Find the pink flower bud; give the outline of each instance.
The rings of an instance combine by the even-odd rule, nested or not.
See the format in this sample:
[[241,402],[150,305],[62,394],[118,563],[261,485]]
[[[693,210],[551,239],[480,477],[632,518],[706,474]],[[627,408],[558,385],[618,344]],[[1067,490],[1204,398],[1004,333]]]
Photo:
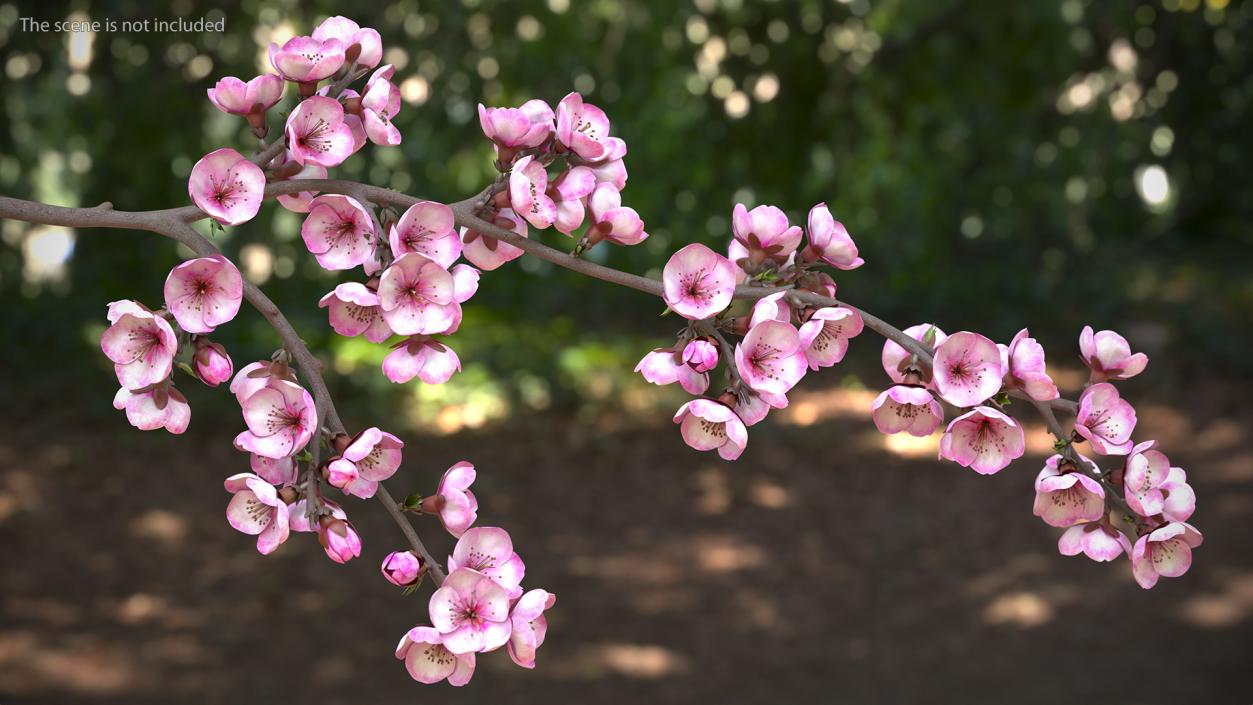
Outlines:
[[216,387],[230,379],[233,374],[233,362],[222,345],[209,342],[202,338],[197,341],[197,348],[194,358],[196,374],[201,381],[211,387]]
[[361,549],[361,542],[359,536],[350,523],[345,520],[328,516],[323,516],[320,522],[318,534],[319,542],[323,547],[327,555],[334,561],[342,564],[360,555]]
[[394,551],[385,558],[381,567],[382,574],[390,583],[403,587],[413,585],[419,582],[426,569],[426,565],[422,558],[409,551]]
[[703,338],[690,341],[685,347],[683,353],[683,361],[694,370],[699,373],[707,372],[715,368],[718,363],[718,348],[708,340]]

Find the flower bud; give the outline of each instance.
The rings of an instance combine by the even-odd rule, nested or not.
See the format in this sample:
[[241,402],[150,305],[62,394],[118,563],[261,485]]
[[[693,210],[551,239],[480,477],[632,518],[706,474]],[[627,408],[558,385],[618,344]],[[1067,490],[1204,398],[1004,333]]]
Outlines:
[[208,342],[201,337],[196,343],[196,351],[194,357],[196,375],[202,382],[211,387],[216,387],[232,378],[234,370],[232,360],[220,344]]
[[426,570],[426,565],[424,560],[410,551],[394,551],[385,558],[381,566],[381,571],[386,580],[397,586],[405,587],[417,584],[421,579]]
[[318,539],[329,558],[338,563],[344,563],[351,559],[360,555],[361,547],[361,542],[358,534],[349,522],[330,516],[322,516],[319,522]]
[[438,515],[443,509],[446,503],[446,499],[441,495],[437,494],[423,498],[419,506],[420,511],[424,514],[433,515]]
[[698,338],[687,343],[682,354],[683,362],[689,365],[695,372],[702,373],[707,372],[715,368],[718,363],[718,349],[710,340],[703,338]]
[[342,489],[359,478],[359,471],[355,464],[341,457],[335,459],[323,468],[323,476],[329,484],[337,488]]

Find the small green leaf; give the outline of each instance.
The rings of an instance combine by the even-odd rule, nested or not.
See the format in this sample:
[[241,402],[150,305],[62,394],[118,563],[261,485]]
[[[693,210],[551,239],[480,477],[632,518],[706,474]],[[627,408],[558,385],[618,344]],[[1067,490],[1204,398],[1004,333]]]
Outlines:
[[659,317],[663,317],[671,313],[672,313],[672,309],[668,305],[659,316]]
[[423,498],[420,494],[415,493],[406,497],[403,504],[406,509],[415,510],[419,508]]
[[933,348],[935,344],[935,340],[937,336],[938,329],[933,325],[931,325],[923,336],[922,343],[928,347]]

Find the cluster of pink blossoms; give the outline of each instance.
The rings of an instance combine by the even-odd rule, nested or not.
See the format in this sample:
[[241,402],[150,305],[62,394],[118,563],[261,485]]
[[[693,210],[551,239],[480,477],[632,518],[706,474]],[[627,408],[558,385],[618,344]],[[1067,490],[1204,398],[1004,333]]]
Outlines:
[[[478,108],[481,128],[493,145],[500,176],[474,214],[496,227],[487,232],[458,227],[449,205],[417,200],[399,215],[375,202],[313,190],[278,195],[287,209],[305,214],[300,237],[320,266],[331,271],[360,271],[359,280],[342,282],[319,301],[339,335],[392,345],[381,366],[388,379],[439,384],[460,370],[460,361],[443,337],[456,332],[481,275],[520,256],[531,226],[573,236],[581,229],[573,254],[606,242],[637,245],[649,237],[636,210],[622,205],[627,143],[611,134],[607,115],[575,92],[553,107],[539,99],[516,108]],[[206,335],[236,317],[246,288],[235,265],[220,254],[191,260],[173,268],[164,286],[165,308],[154,311],[132,300],[110,303],[102,345],[121,385],[113,403],[139,429],[183,433],[191,419],[187,399],[172,385],[175,366],[214,388],[229,380],[246,425],[234,445],[249,454],[250,471],[226,478],[228,523],[242,533],[256,536],[257,551],[268,555],[289,538],[290,531],[316,533],[328,557],[339,564],[361,555],[361,540],[342,505],[324,496],[323,484],[345,495],[370,499],[401,466],[404,441],[373,426],[355,435],[330,431],[322,417],[326,412],[298,380],[288,350],[235,371],[228,352]],[[782,209],[736,204],[727,255],[690,243],[672,255],[663,270],[662,291],[669,310],[688,320],[671,346],[650,351],[635,368],[649,383],[678,384],[693,397],[673,417],[686,444],[733,461],[746,450],[749,429],[774,409],[786,408],[789,394],[806,374],[839,363],[866,323],[858,310],[835,300],[837,283],[823,267],[852,270],[864,264],[847,230],[822,203],[809,210],[806,226],[792,225]],[[1188,521],[1196,494],[1154,441],[1134,442],[1135,411],[1112,383],[1138,375],[1148,363],[1117,332],[1084,330],[1079,342],[1083,361],[1092,371],[1078,403],[1073,430],[1059,440],[1036,480],[1034,514],[1064,530],[1058,549],[1066,555],[1084,554],[1099,562],[1129,554],[1135,579],[1146,588],[1187,571],[1202,535]],[[263,141],[268,134],[267,113],[282,99],[286,83],[296,83],[298,102],[289,112],[279,142],[251,158],[224,147],[206,155],[191,170],[188,192],[198,208],[220,225],[237,226],[257,216],[269,182],[323,178],[367,143],[394,147],[402,140],[392,121],[401,108],[394,67],[379,65],[383,54],[379,33],[342,17],[325,19],[311,34],[269,47],[274,75],[220,79],[207,96],[220,111],[243,117]],[[1047,410],[1067,407],[1045,367],[1044,349],[1024,328],[1005,346],[973,331],[948,334],[924,322],[883,344],[881,364],[892,384],[871,405],[874,425],[883,433],[926,436],[944,427],[939,456],[981,474],[996,474],[1026,452],[1022,425],[1005,411],[1012,395]],[[433,495],[412,496],[396,509],[437,518],[456,543],[427,606],[430,625],[410,629],[395,650],[414,680],[464,685],[472,677],[477,655],[505,647],[512,661],[528,669],[546,635],[546,612],[556,601],[549,591],[522,589],[525,567],[505,529],[477,526],[476,468],[460,461],[444,473]],[[424,550],[393,551],[382,561],[384,579],[415,590],[428,572],[440,577]],[[1092,454],[1116,460],[1105,470],[1076,449],[1087,442]],[[736,297],[756,300],[750,310],[731,311]],[[711,376],[721,367],[727,380],[710,394]],[[369,74],[361,93],[347,86]]]
[[[864,325],[858,310],[835,303],[836,283],[819,265],[848,270],[864,264],[851,237],[823,203],[810,210],[806,230],[789,224],[786,214],[774,206],[735,207],[727,257],[699,244],[686,245],[672,256],[663,270],[664,299],[670,310],[689,320],[673,346],[652,350],[635,367],[647,381],[662,385],[677,383],[695,398],[680,407],[674,418],[687,445],[734,461],[747,446],[747,428],[788,403],[787,394],[808,372],[839,363]],[[1137,375],[1148,362],[1144,353],[1132,354],[1126,340],[1115,332],[1084,330],[1080,340],[1081,356],[1092,372],[1090,381],[1080,397],[1072,436],[1063,438],[1037,479],[1035,513],[1051,525],[1068,528],[1058,545],[1062,553],[1107,561],[1124,552],[1132,558],[1134,576],[1142,587],[1152,587],[1159,576],[1176,577],[1186,571],[1202,535],[1186,522],[1195,509],[1195,496],[1182,469],[1172,466],[1153,440],[1133,445],[1136,412],[1111,383]],[[1023,329],[1006,346],[968,330],[949,335],[925,322],[903,332],[918,342],[923,355],[888,339],[882,350],[882,367],[893,384],[874,399],[870,413],[879,432],[930,436],[945,423],[945,407],[955,410],[940,439],[940,457],[984,475],[997,473],[1026,452],[1023,426],[1005,411],[1011,394],[1037,404],[1050,405],[1060,394],[1045,368],[1044,348]],[[1126,458],[1122,466],[1103,470],[1073,448],[1084,441],[1099,455]],[[730,311],[739,285],[756,301],[751,310],[735,317]],[[710,373],[723,364],[728,385],[709,397]],[[833,305],[807,303],[817,299]]]
[[[687,444],[700,451],[716,450],[723,459],[736,460],[747,446],[747,428],[763,420],[770,410],[787,407],[787,394],[809,372],[832,366],[843,360],[851,339],[863,331],[862,317],[855,309],[839,305],[823,306],[805,304],[795,293],[805,292],[833,298],[837,287],[830,275],[815,268],[823,264],[847,271],[863,264],[855,244],[841,223],[835,221],[825,204],[818,204],[809,211],[807,230],[790,224],[782,209],[764,204],[751,210],[737,204],[732,213],[732,237],[726,257],[701,244],[690,244],[677,251],[663,268],[664,299],[670,310],[689,320],[673,346],[652,350],[635,367],[648,382],[661,385],[676,383],[696,398],[682,405],[673,418]],[[749,283],[779,286],[779,291],[759,298],[750,311],[737,317],[729,312],[738,286]],[[704,397],[710,386],[710,375],[722,360],[729,384],[713,397]],[[728,336],[743,336],[732,349]]]
[[[247,428],[234,439],[236,448],[249,454],[250,471],[226,478],[228,524],[254,537],[260,554],[272,553],[295,532],[315,533],[329,558],[341,564],[361,555],[361,539],[342,505],[324,495],[324,484],[356,498],[372,498],[401,465],[404,442],[374,426],[352,436],[327,430],[315,397],[299,383],[289,351],[279,349],[270,360],[251,363],[236,372],[224,347],[205,336],[237,315],[246,289],[237,267],[221,254],[186,261],[171,272],[165,284],[165,309],[154,311],[132,300],[111,303],[101,349],[113,363],[121,387],[114,402],[136,428],[184,433],[190,419],[190,405],[172,383],[173,368],[182,368],[213,388],[229,380]],[[328,271],[362,269],[364,281],[342,283],[320,300],[336,333],[381,343],[400,336],[382,365],[387,378],[399,383],[416,378],[435,384],[446,382],[461,366],[456,354],[436,337],[456,332],[462,317],[461,307],[478,289],[479,269],[457,261],[462,255],[489,270],[512,258],[494,241],[455,230],[453,212],[443,204],[418,201],[399,216],[347,195],[302,192],[278,197],[284,208],[306,214],[300,235],[315,260]],[[383,54],[378,32],[342,17],[331,17],[311,33],[270,47],[270,60],[276,72],[245,81],[231,77],[220,79],[207,95],[218,110],[244,117],[258,138],[267,136],[266,113],[281,101],[286,81],[297,84],[299,101],[286,118],[281,151],[267,162],[224,147],[205,155],[192,169],[188,188],[195,205],[221,225],[241,225],[258,215],[267,182],[323,177],[369,142],[385,146],[398,145],[402,137],[391,121],[401,107],[391,65],[377,68]],[[531,669],[547,628],[544,613],[556,601],[551,592],[521,589],[525,568],[507,532],[497,527],[475,527],[479,505],[470,487],[476,476],[475,466],[463,461],[448,469],[431,497],[410,496],[401,510],[436,517],[458,542],[447,562],[448,575],[429,600],[430,627],[415,627],[406,634],[396,652],[416,680],[464,685],[474,671],[475,655],[505,647],[515,663]],[[432,567],[415,551],[394,551],[383,561],[382,574],[389,582],[413,590]],[[361,94],[347,87],[373,69]]]

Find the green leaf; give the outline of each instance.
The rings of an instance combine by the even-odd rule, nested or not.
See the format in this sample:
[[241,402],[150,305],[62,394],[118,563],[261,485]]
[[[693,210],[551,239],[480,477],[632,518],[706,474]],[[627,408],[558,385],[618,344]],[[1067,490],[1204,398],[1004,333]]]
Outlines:
[[403,504],[406,509],[412,510],[416,510],[419,508],[423,498],[420,494],[415,493],[406,497]]

